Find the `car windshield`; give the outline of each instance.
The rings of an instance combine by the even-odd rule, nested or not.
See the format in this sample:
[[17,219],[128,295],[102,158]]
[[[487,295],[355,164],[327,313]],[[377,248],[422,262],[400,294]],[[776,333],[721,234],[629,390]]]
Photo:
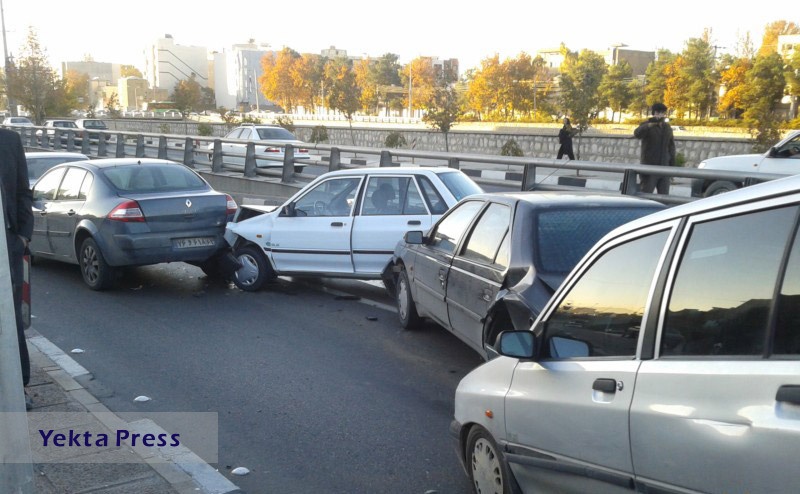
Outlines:
[[298,140],[293,134],[286,130],[282,128],[258,128],[257,130],[260,140]]
[[66,128],[77,128],[76,124],[74,122],[68,121],[57,121],[53,123],[54,128],[55,127]]
[[483,190],[479,186],[463,173],[455,171],[453,172],[439,174],[439,177],[456,199],[460,201],[461,199],[470,195],[483,193]]
[[603,236],[617,227],[638,218],[656,212],[662,208],[655,207],[629,208],[594,207],[588,208],[553,210],[539,212],[536,216],[536,232],[537,254],[535,258],[537,270],[544,273],[567,274],[580,260]]
[[192,172],[180,165],[168,165],[130,165],[103,169],[103,173],[118,191],[132,193],[167,192],[203,189],[207,187],[205,182]]
[[97,120],[87,120],[89,121],[84,121],[83,126],[84,128],[91,129],[106,129],[107,127],[104,122]]

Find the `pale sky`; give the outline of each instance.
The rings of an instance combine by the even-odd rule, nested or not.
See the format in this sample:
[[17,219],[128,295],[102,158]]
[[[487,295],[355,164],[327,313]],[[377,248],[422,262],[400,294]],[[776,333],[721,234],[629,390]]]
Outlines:
[[164,0],[89,1],[81,0],[4,0],[10,52],[17,54],[30,24],[36,28],[54,66],[65,60],[80,60],[89,53],[95,60],[144,66],[144,48],[165,33],[172,34],[178,44],[202,45],[215,50],[252,38],[278,49],[286,45],[302,52],[317,52],[332,45],[347,50],[349,55],[378,56],[386,52],[398,53],[404,62],[419,55],[459,58],[461,72],[498,52],[503,58],[524,51],[533,54],[537,49],[558,47],[562,40],[571,50],[586,48],[601,50],[620,42],[636,49],[652,50],[662,47],[679,51],[687,38],[701,36],[704,27],[711,27],[717,44],[732,52],[739,33],[751,32],[758,48],[765,23],[782,18],[800,23],[796,0],[763,0],[756,2],[727,2],[701,0],[637,1],[504,1],[407,1],[313,0],[186,1]]

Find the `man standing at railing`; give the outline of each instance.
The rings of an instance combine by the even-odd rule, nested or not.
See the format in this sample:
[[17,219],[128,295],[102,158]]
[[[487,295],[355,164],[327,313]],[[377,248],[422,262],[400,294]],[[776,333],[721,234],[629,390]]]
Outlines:
[[[657,103],[652,106],[652,117],[638,127],[634,132],[634,136],[642,141],[641,150],[641,164],[664,166],[675,166],[676,152],[672,128],[666,120],[667,108],[663,103]],[[659,194],[669,194],[670,182],[670,176],[642,175],[640,186],[642,192],[651,193],[656,189]]]
[[[0,129],[0,185],[2,189],[2,206],[4,210],[5,224],[13,292],[20,357],[22,368],[23,384],[27,387],[30,377],[30,362],[25,339],[21,307],[22,299],[23,269],[23,256],[33,232],[32,194],[30,188],[25,153],[19,134],[10,130]],[[29,400],[26,394],[26,401],[29,405]]]

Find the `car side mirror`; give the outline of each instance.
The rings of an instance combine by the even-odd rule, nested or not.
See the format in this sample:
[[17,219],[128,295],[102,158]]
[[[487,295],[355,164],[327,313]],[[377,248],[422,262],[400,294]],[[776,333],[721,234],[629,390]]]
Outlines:
[[774,146],[770,148],[767,155],[769,157],[777,157],[778,155],[778,151],[776,147]]
[[296,216],[295,203],[291,202],[282,207],[281,210],[280,216],[292,217]]
[[499,355],[521,359],[532,359],[535,355],[535,339],[534,334],[530,331],[505,331],[500,333],[495,349]]
[[424,235],[422,231],[409,231],[405,233],[404,239],[407,244],[418,245],[425,243],[425,239]]

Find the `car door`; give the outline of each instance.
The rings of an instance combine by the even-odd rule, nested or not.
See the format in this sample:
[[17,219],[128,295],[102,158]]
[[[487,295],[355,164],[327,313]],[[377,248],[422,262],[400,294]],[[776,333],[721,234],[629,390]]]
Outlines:
[[501,245],[508,234],[511,221],[512,208],[507,204],[491,203],[484,210],[472,229],[458,254],[454,257],[447,279],[446,299],[450,326],[454,332],[483,354],[484,350],[483,331],[485,317],[502,284],[507,263],[503,260],[497,260],[497,255]]
[[541,352],[537,361],[522,361],[517,365],[505,402],[505,418],[512,470],[522,485],[550,486],[557,485],[564,492],[631,492],[633,476],[629,438],[628,417],[639,360],[638,344],[640,328],[644,326],[656,273],[663,259],[673,223],[667,226],[656,226],[615,239],[594,253],[565,283],[534,326]]
[[53,251],[56,256],[70,258],[74,255],[75,249],[73,236],[81,210],[86,198],[81,196],[80,192],[88,171],[81,168],[69,167],[66,172],[60,186],[55,201],[49,204],[47,217],[48,225],[48,234]]
[[447,285],[447,278],[453,255],[459,245],[464,234],[486,202],[478,200],[471,200],[458,205],[445,215],[430,233],[426,243],[414,246],[415,258],[413,266],[409,266],[412,279],[412,294],[420,314],[429,317],[449,329],[449,321],[445,296]]
[[[227,156],[224,157],[225,162],[235,164],[244,164],[244,156],[231,156],[232,153],[243,155],[245,150],[243,145],[225,142],[223,142],[221,146],[222,150]],[[244,129],[238,128],[227,134],[224,139],[239,139]]]
[[431,226],[431,216],[411,175],[372,175],[368,179],[359,214],[354,217],[352,240],[353,263],[357,273],[380,274],[390,261],[396,245],[407,231],[414,230],[427,231]]
[[269,246],[273,263],[278,272],[304,272],[340,274],[353,272],[351,249],[352,214],[361,185],[363,177],[359,176],[331,178],[318,183],[293,202],[294,216],[279,215],[275,218]]
[[47,215],[52,207],[65,171],[63,167],[49,171],[43,175],[34,187],[32,192],[33,196],[32,208],[34,219],[34,229],[30,246],[31,251],[34,255],[39,254],[46,254],[51,255],[55,252],[48,233],[49,228]]
[[677,252],[683,252],[671,268],[660,313],[659,330],[654,359],[643,362],[638,374],[630,421],[632,454],[637,481],[643,488],[660,487],[718,493],[793,492],[797,490],[795,463],[800,450],[800,242],[797,232],[798,195],[793,197],[704,214],[690,219]]
[[758,167],[758,171],[764,173],[770,173],[792,175],[800,174],[800,132],[797,135],[785,142],[774,148],[775,150],[767,154],[761,161]]

